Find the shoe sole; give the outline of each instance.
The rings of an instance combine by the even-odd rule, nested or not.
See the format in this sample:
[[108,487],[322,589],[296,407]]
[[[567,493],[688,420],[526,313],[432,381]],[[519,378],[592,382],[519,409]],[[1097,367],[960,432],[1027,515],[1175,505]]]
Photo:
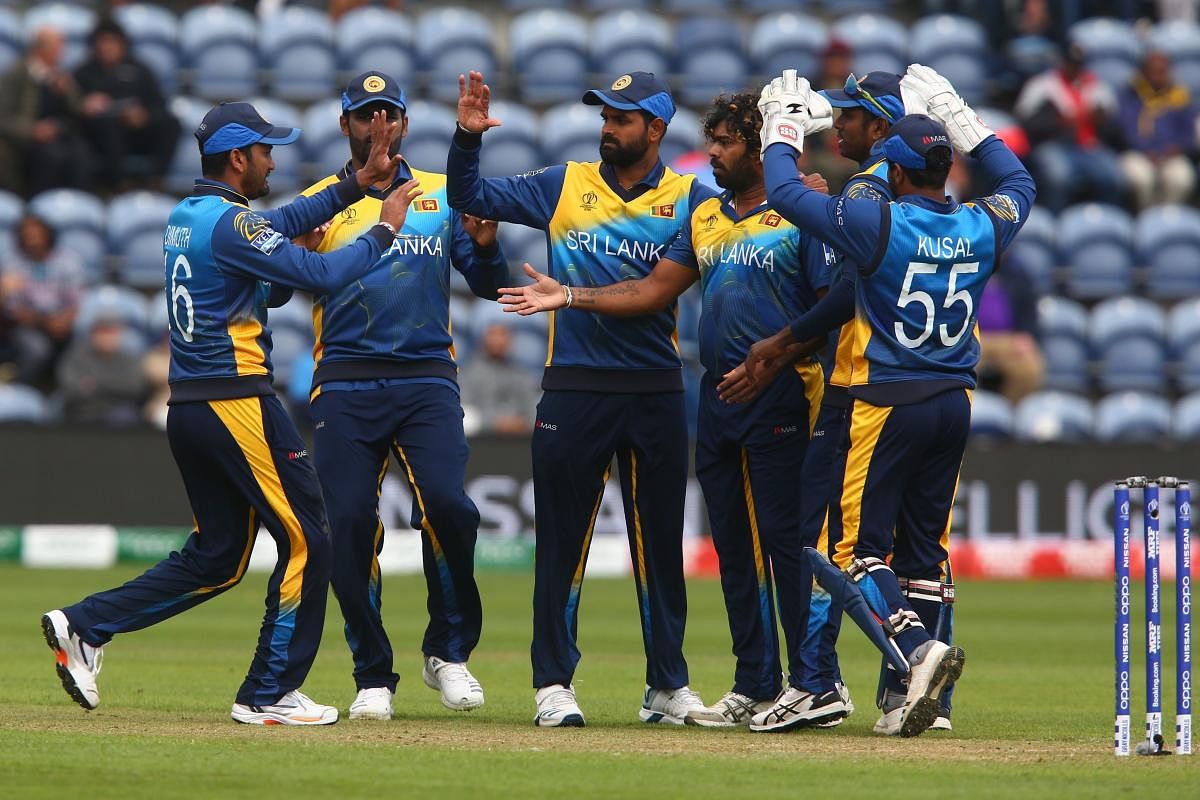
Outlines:
[[44,637],[47,644],[55,654],[56,660],[56,670],[64,689],[70,698],[86,711],[94,710],[99,704],[92,705],[78,686],[67,665],[69,659],[65,650],[61,647],[59,637],[53,621],[48,614],[42,616],[41,621]]
[[319,718],[298,719],[262,712],[258,712],[240,717],[231,713],[232,720],[241,724],[271,726],[319,726],[336,724],[338,720],[337,716],[330,720]]
[[661,724],[681,726],[686,725],[685,718],[674,717],[660,712],[655,712],[643,707],[639,712],[639,718],[643,723],[650,724]]
[[372,720],[387,721],[392,719],[392,713],[362,712],[349,712],[348,719],[353,720]]
[[734,728],[745,725],[745,722],[741,723],[724,720],[720,721],[706,720],[702,720],[691,717],[684,717],[684,724],[688,726],[692,726],[710,728]]
[[568,714],[555,724],[543,724],[540,717],[535,717],[534,724],[537,727],[547,728],[560,727],[568,727],[581,728],[586,726],[584,718],[581,714]]
[[[443,694],[441,697],[441,701],[444,707],[451,710],[458,711],[471,711],[483,706],[485,701],[483,697],[477,702],[471,702],[455,704],[447,700]],[[433,676],[423,669],[422,674],[423,681],[428,688],[435,690],[441,693],[441,687]]]
[[911,707],[901,721],[899,735],[906,738],[918,736],[930,727],[941,714],[941,706],[938,699],[946,683],[957,681],[961,675],[965,661],[965,653],[960,647],[950,647],[944,654],[934,670],[929,686],[924,695],[913,702]]
[[834,727],[845,718],[846,714],[844,710],[839,710],[825,715],[807,718],[798,718],[784,722],[762,725],[749,724],[749,729],[753,732],[784,732],[789,730],[816,727]]

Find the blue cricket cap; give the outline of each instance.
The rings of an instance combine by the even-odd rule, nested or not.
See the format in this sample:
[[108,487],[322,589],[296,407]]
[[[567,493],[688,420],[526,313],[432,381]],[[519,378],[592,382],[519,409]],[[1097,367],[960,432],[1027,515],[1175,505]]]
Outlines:
[[276,126],[262,118],[251,104],[244,102],[231,102],[220,104],[212,108],[205,116],[194,134],[203,156],[247,147],[255,143],[274,145],[285,145],[296,141],[301,132],[299,128]]
[[665,82],[656,77],[654,73],[636,71],[618,77],[608,89],[593,89],[584,94],[582,102],[589,105],[604,105],[623,110],[642,110],[647,112],[669,124],[677,109]]
[[927,156],[935,148],[945,148],[952,151],[946,130],[939,122],[925,115],[919,114],[911,114],[903,117],[891,127],[889,136],[882,142],[879,152],[889,160],[909,169],[928,169]]
[[894,123],[905,115],[904,106],[901,96],[899,82],[901,76],[881,71],[873,71],[858,79],[852,72],[848,77],[843,90],[823,90],[819,92],[835,107],[840,108],[862,107],[873,115]]
[[405,93],[396,80],[383,72],[371,71],[358,75],[349,82],[341,97],[341,106],[344,113],[374,102],[384,102],[398,107],[402,113],[406,112],[407,104]]

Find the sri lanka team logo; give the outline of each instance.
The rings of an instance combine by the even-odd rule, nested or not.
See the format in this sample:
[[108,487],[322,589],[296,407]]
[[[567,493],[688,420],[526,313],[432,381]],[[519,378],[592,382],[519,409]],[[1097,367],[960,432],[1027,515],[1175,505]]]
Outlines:
[[669,203],[667,204],[655,205],[651,207],[651,216],[655,217],[673,219],[675,218],[675,203]]

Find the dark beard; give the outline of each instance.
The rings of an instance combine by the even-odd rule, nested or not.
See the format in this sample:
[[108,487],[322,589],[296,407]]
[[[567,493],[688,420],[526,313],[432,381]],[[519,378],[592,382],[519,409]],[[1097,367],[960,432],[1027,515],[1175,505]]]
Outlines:
[[759,179],[754,173],[752,167],[753,159],[749,157],[743,157],[732,169],[724,170],[722,175],[713,169],[713,176],[716,183],[723,189],[729,190],[736,194],[749,188]]
[[644,158],[649,147],[648,136],[630,147],[624,147],[614,142],[603,142],[600,146],[600,158],[603,163],[615,168],[622,168],[632,166]]

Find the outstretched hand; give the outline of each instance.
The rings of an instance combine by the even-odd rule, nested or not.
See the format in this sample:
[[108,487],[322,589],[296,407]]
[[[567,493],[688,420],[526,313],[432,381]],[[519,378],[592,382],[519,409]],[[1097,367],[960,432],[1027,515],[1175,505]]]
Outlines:
[[356,173],[357,182],[364,191],[372,185],[389,186],[403,157],[398,154],[394,156],[390,154],[391,145],[399,129],[399,123],[389,121],[385,111],[376,111],[372,116],[370,127],[370,137],[371,147],[366,162]]
[[464,213],[461,217],[462,224],[465,231],[470,237],[476,246],[482,248],[489,247],[496,242],[498,227],[498,221],[485,219]]
[[499,302],[503,305],[506,312],[515,312],[521,315],[530,315],[540,312],[556,310],[565,306],[567,301],[567,295],[563,285],[551,277],[535,270],[528,262],[523,265],[525,273],[535,282],[522,287],[500,288],[499,293]]
[[502,124],[500,120],[489,116],[490,94],[490,87],[483,82],[483,76],[479,71],[471,70],[466,76],[459,74],[458,124],[467,131],[481,134],[492,127],[496,127]]

